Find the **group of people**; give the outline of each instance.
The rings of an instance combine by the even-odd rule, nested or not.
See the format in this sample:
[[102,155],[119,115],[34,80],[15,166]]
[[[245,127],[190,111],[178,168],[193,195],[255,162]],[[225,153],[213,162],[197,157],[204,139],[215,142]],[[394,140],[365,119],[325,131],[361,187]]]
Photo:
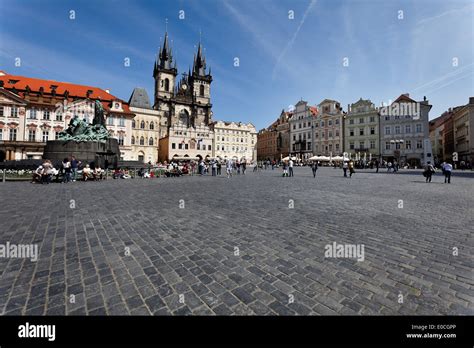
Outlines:
[[42,164],[38,166],[36,170],[33,172],[32,183],[48,184],[52,182],[54,177],[56,182],[66,183],[73,182],[79,179],[86,181],[89,180],[101,180],[105,178],[105,171],[98,165],[94,165],[92,169],[88,163],[82,170],[82,174],[79,176],[79,169],[82,164],[82,161],[77,160],[75,156],[71,156],[71,158],[64,158],[59,165],[58,169],[54,167],[52,161],[48,159],[44,160]]
[[[444,176],[444,183],[446,183],[450,184],[451,182],[451,178],[453,167],[451,163],[447,162],[443,162],[441,165],[441,169]],[[426,179],[425,182],[428,182],[427,183],[432,181],[432,175],[436,173],[436,169],[435,168],[431,163],[432,162],[428,161],[424,168],[423,174]]]

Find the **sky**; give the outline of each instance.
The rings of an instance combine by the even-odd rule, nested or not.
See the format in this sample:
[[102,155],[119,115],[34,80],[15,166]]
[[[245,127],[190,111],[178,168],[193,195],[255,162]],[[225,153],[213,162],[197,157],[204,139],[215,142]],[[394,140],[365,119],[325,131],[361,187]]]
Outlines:
[[[466,104],[474,94],[474,2],[470,0],[176,0],[96,0],[0,0],[0,69],[11,74],[84,84],[110,90],[113,95],[128,101],[134,87],[144,87],[152,99],[154,82],[152,75],[154,60],[167,28],[180,75],[192,67],[193,55],[201,38],[207,63],[212,69],[211,101],[213,105],[213,118],[217,120],[251,122],[259,129],[269,126],[281,113],[302,99],[315,106],[326,98],[340,101],[344,108],[361,98],[370,100],[377,105],[388,103],[404,92],[417,101],[426,96],[432,105],[430,120],[451,107]],[[21,58],[21,66],[15,66],[16,58]],[[130,65],[123,64],[128,57]]]

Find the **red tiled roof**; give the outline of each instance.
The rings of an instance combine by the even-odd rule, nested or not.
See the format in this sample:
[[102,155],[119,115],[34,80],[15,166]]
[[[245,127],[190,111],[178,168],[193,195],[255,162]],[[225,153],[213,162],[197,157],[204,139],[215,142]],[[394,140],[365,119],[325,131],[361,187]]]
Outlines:
[[408,93],[404,94],[402,94],[393,102],[395,103],[402,102],[400,101],[416,102],[416,101],[410,98]]
[[[69,93],[69,98],[88,98],[87,94],[88,90],[93,92],[89,94],[89,98],[95,100],[99,98],[105,108],[108,112],[113,101],[117,100],[121,101],[124,112],[132,114],[127,103],[119,98],[107,92],[101,88],[64,82],[27,77],[7,74],[3,75],[0,74],[0,81],[3,81],[3,87],[8,90],[15,88],[17,92],[21,92],[26,91],[26,87],[28,86],[32,92],[39,93],[41,86],[45,94],[51,94],[52,90],[51,86],[56,86],[55,91],[57,95],[63,95],[67,90]],[[18,93],[22,96],[22,93]]]

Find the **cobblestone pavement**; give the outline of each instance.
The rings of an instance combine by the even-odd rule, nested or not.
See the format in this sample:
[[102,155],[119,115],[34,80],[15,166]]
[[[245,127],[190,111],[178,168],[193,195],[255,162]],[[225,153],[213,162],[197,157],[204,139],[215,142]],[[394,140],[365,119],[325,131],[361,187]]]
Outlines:
[[[309,168],[296,168],[294,178],[282,178],[280,170],[269,170],[230,178],[196,177],[120,180],[66,184],[36,185],[23,182],[0,183],[0,244],[39,244],[39,259],[34,263],[30,259],[0,258],[0,313],[36,315],[104,315],[152,314],[241,315],[339,315],[474,314],[473,239],[474,178],[453,176],[451,185],[442,183],[442,176],[435,176],[431,184],[425,183],[421,175],[403,175],[359,172],[351,179],[343,178],[340,170],[321,168],[314,180]],[[331,243],[364,245],[364,260],[325,257],[325,246]]]

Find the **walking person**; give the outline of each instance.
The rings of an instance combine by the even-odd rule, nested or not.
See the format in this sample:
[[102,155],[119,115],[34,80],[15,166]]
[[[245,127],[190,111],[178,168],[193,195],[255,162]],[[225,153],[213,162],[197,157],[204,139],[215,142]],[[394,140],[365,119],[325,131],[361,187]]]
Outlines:
[[292,159],[290,157],[290,159],[288,163],[289,172],[289,176],[292,177],[294,176],[293,169],[293,167],[294,163]]
[[445,178],[445,183],[450,183],[452,171],[453,167],[452,166],[449,162],[447,162],[443,164],[443,167],[442,167]]
[[348,163],[349,162],[345,161],[343,163],[342,169],[343,168],[344,177],[348,177],[347,176]]
[[221,169],[222,165],[220,160],[218,161],[217,162],[217,175],[219,175],[220,177],[221,173]]
[[228,159],[226,165],[227,178],[228,178],[232,177],[233,165],[233,161],[230,159]]
[[348,165],[350,174],[350,179],[355,172],[354,166],[354,162],[352,161],[350,161]]
[[245,175],[246,167],[247,163],[246,165],[246,161],[243,161],[241,165],[242,169],[242,174]]
[[288,164],[285,160],[283,163],[283,177],[288,177]]
[[316,173],[318,169],[318,165],[317,161],[313,161],[311,166],[314,179],[316,177]]
[[379,162],[377,159],[375,162],[376,169],[376,173],[380,172],[379,171]]
[[433,172],[434,174],[435,170],[433,166],[430,161],[428,161],[424,168],[425,169],[423,173],[424,177],[425,175],[426,181],[424,182],[429,182],[431,183]]
[[67,183],[71,181],[71,163],[68,158],[64,158],[63,163],[62,161],[63,176],[62,183]]
[[211,162],[212,172],[212,176],[217,176],[217,162],[216,160],[212,160]]

